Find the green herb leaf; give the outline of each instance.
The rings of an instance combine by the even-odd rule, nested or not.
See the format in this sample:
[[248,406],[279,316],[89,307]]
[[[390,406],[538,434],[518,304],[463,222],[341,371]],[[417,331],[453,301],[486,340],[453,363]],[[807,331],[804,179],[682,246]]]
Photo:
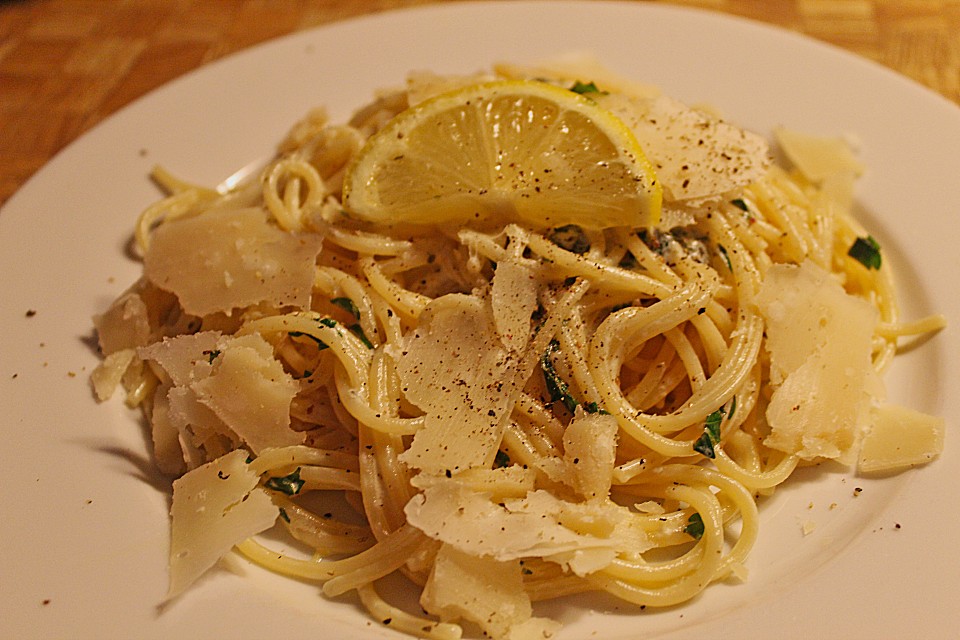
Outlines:
[[732,265],[727,251],[723,245],[718,244],[717,247],[722,256],[723,257],[728,269],[732,272]]
[[587,402],[582,405],[584,409],[587,413],[593,414],[610,415],[609,412],[601,408],[598,403],[594,402]]
[[715,457],[714,443],[707,432],[705,432],[693,443],[693,449],[708,458],[714,459]]
[[871,236],[864,237],[858,237],[848,251],[848,255],[862,264],[868,269],[880,269],[882,262],[879,243]]
[[591,93],[596,93],[605,94],[608,92],[601,91],[593,81],[586,83],[577,80],[570,89],[572,91],[581,95]]
[[494,468],[497,468],[509,466],[510,462],[510,458],[504,451],[498,450],[494,460]]
[[590,250],[590,242],[582,228],[574,224],[570,224],[555,228],[548,234],[548,239],[556,245],[566,250],[579,255],[584,254]]
[[360,316],[359,310],[353,301],[347,297],[332,298],[330,302],[342,308],[351,314],[355,320],[359,320]]
[[362,328],[358,322],[348,327],[351,332],[358,338],[359,338],[368,349],[374,349],[373,345],[369,339],[366,336]]
[[328,345],[322,341],[318,338],[310,334],[299,331],[292,331],[287,334],[292,337],[304,337],[309,339],[315,342],[319,350],[323,350],[328,348]]
[[279,507],[279,511],[280,515],[281,518],[289,524],[290,520],[289,516],[286,511],[284,507]]
[[552,340],[547,349],[541,357],[541,367],[543,371],[547,390],[552,402],[561,401],[568,410],[573,414],[579,402],[569,394],[569,388],[566,382],[557,374],[552,360],[551,355],[559,350],[559,342],[556,340]]
[[266,488],[281,492],[290,495],[295,495],[299,493],[305,483],[300,477],[300,472],[301,468],[297,466],[297,469],[289,475],[281,477],[271,477],[265,483]]
[[744,212],[748,212],[749,210],[747,203],[741,198],[737,198],[730,201],[733,205],[739,208]]
[[711,459],[715,459],[715,447],[720,441],[720,427],[724,414],[724,410],[722,407],[709,415],[705,421],[704,432],[693,445],[693,449],[698,452]]
[[720,427],[725,411],[722,407],[715,411],[708,416],[705,422],[705,431],[710,434],[712,438],[715,442],[719,442],[720,438]]
[[217,357],[222,353],[220,349],[206,350],[201,353],[208,356],[208,361],[211,365]]
[[688,518],[688,523],[684,528],[684,532],[686,533],[695,539],[698,540],[704,535],[705,527],[701,515],[698,513],[694,513]]

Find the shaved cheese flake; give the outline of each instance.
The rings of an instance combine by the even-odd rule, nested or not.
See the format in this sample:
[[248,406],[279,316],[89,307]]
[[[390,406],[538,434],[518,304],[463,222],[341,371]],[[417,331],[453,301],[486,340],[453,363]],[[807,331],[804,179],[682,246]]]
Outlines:
[[714,198],[759,179],[765,174],[772,161],[766,139],[693,109],[672,98],[661,96],[654,99],[643,99],[617,94],[597,96],[598,102],[617,116],[631,129],[653,165],[664,190],[664,201],[687,201]]
[[582,557],[592,550],[603,550],[605,560],[604,564],[588,563],[586,570],[592,572],[607,565],[620,550],[642,551],[650,546],[642,532],[632,529],[628,510],[612,503],[587,503],[577,504],[566,502],[543,490],[533,491],[523,498],[494,502],[489,494],[474,492],[454,478],[445,481],[440,479],[410,500],[404,509],[408,522],[431,537],[472,555],[487,556],[503,561],[529,557],[540,557],[567,565],[574,571],[585,569],[569,561]]
[[216,415],[247,443],[256,453],[264,448],[301,444],[305,435],[290,429],[290,405],[299,388],[297,383],[283,368],[282,364],[273,357],[272,346],[257,334],[232,338],[223,338],[217,344],[219,354],[214,358],[210,376],[193,383],[191,387],[202,402],[213,410]]
[[280,513],[265,491],[256,488],[260,477],[246,465],[247,451],[237,450],[191,471],[173,482],[172,525],[170,563],[170,583],[167,600],[181,593],[212,566],[236,544],[271,527]]
[[156,285],[175,294],[186,313],[202,316],[216,312],[230,313],[234,309],[264,303],[279,307],[289,305],[302,309],[309,308],[316,260],[323,240],[318,234],[299,235],[288,233],[268,223],[266,212],[258,208],[235,210],[212,210],[202,215],[166,222],[154,231],[144,260],[145,274]]
[[504,562],[463,553],[448,545],[441,545],[432,570],[421,596],[420,603],[426,611],[446,621],[465,619],[475,623],[491,638],[506,640],[543,640],[552,636],[560,627],[558,622],[532,617],[532,606],[528,595],[524,589],[520,563],[516,561]]
[[878,385],[871,360],[873,330],[877,321],[877,312],[869,303],[846,293],[828,273],[808,260],[801,265],[775,265],[768,270],[756,302],[767,324],[767,347],[770,353],[771,382],[780,385],[775,388],[766,412],[772,432],[765,442],[767,446],[808,459],[823,457],[850,463],[861,430],[866,421],[869,402]]
[[[455,476],[457,482],[475,492],[488,494],[492,500],[497,501],[507,498],[522,498],[535,488],[536,473],[533,469],[518,465],[511,465],[494,469],[474,468],[460,472]],[[448,481],[443,476],[432,476],[425,474],[421,474],[411,479],[411,485],[421,489],[440,483]]]
[[464,75],[442,75],[427,71],[416,71],[408,74],[406,81],[407,103],[412,107],[432,97],[472,85],[491,81],[495,79],[492,75],[483,73]]
[[114,301],[106,312],[94,317],[94,324],[97,330],[100,349],[105,356],[121,350],[139,347],[147,344],[149,340],[150,328],[147,307],[142,298],[134,292],[128,292]]
[[505,62],[497,63],[494,67],[498,74],[504,77],[516,79],[530,79],[553,78],[563,81],[571,86],[577,82],[594,82],[601,91],[620,93],[645,99],[658,97],[662,92],[658,86],[637,82],[608,68],[591,52],[574,51],[543,60],[531,65],[519,65]]
[[170,338],[165,338],[161,341],[139,349],[138,354],[142,359],[155,361],[170,378],[175,385],[186,385],[196,379],[205,378],[211,370],[213,357],[216,353],[221,336],[220,332],[208,331],[194,334],[182,335]]
[[566,429],[563,436],[564,452],[564,461],[567,465],[569,481],[572,487],[585,498],[593,500],[607,498],[612,483],[615,460],[618,425],[615,416],[604,414],[587,414],[579,413]]
[[[180,431],[170,418],[169,402],[168,397],[161,388],[155,395],[151,415],[151,434],[153,446],[153,452],[156,464],[162,473],[177,476],[183,473],[186,469],[186,463],[180,441]],[[198,466],[199,463],[189,465],[193,467]]]
[[90,379],[95,394],[98,400],[103,401],[109,399],[115,391],[127,370],[136,357],[136,350],[129,348],[116,351],[106,356],[91,374]]
[[245,443],[256,452],[268,446],[282,446],[302,443],[304,436],[290,428],[290,405],[299,388],[296,382],[273,356],[273,347],[258,335],[222,336],[219,332],[211,331],[169,338],[138,350],[140,357],[157,362],[170,379],[173,386],[167,394],[169,405],[169,421],[181,434],[185,450],[202,447],[210,453],[222,451]]
[[835,137],[821,137],[798,132],[781,127],[774,131],[777,141],[791,163],[810,181],[819,183],[833,176],[841,175],[858,176],[862,175],[864,168],[844,139]]
[[523,352],[528,342],[531,331],[531,318],[537,307],[537,284],[532,269],[513,259],[498,262],[496,271],[492,279],[491,298],[493,317],[497,333],[504,346],[510,351],[517,353]]
[[241,444],[241,440],[211,408],[204,404],[194,389],[188,386],[179,386],[171,388],[167,395],[168,408],[170,421],[194,447],[212,447],[214,439],[221,438],[224,443],[220,448],[233,449]]
[[872,409],[872,426],[865,432],[861,445],[858,467],[859,471],[868,473],[896,471],[915,465],[928,463],[943,452],[945,422],[943,418],[926,414],[900,406],[886,404]]
[[477,467],[490,467],[502,438],[503,424],[514,396],[516,361],[500,343],[486,299],[453,293],[432,301],[420,316],[420,323],[413,336],[407,340],[397,363],[397,370],[405,397],[426,413],[424,427],[415,434],[411,446],[400,456],[400,460],[412,467],[436,475]]

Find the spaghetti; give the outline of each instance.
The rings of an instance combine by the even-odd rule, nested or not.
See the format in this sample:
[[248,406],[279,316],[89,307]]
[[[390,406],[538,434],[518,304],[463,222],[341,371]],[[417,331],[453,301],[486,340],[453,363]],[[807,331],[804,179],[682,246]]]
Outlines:
[[[748,181],[708,195],[667,194],[665,222],[651,229],[534,228],[513,223],[457,228],[440,225],[377,225],[356,221],[341,210],[340,191],[347,166],[365,142],[430,86],[416,81],[412,89],[383,95],[344,125],[330,124],[321,110],[296,125],[260,177],[223,193],[182,183],[160,169],[154,176],[170,195],[143,212],[134,235],[145,260],[145,275],[97,320],[105,360],[93,377],[101,398],[122,383],[130,405],[141,406],[150,423],[157,462],[175,480],[171,598],[232,547],[272,571],[320,583],[329,597],[355,590],[371,616],[413,636],[459,639],[462,618],[494,637],[556,631],[558,624],[533,616],[531,602],[597,589],[640,606],[669,606],[688,601],[714,581],[745,574],[744,564],[760,530],[757,500],[788,480],[797,467],[823,456],[852,461],[868,408],[854,416],[855,425],[797,426],[772,417],[791,384],[802,378],[804,364],[771,342],[787,330],[783,318],[833,286],[839,306],[852,304],[866,323],[863,380],[847,391],[851,404],[876,402],[868,380],[888,367],[899,338],[940,329],[942,317],[900,324],[888,263],[872,269],[851,255],[851,246],[868,236],[825,183],[773,165]],[[377,580],[398,571],[423,589],[421,604],[431,617],[398,609],[378,595]],[[271,550],[252,536],[278,522],[305,552]],[[544,75],[504,65],[501,76]],[[218,516],[202,527],[194,518],[204,509]],[[795,292],[793,303],[779,298],[778,290]],[[228,516],[232,533],[220,534]]]

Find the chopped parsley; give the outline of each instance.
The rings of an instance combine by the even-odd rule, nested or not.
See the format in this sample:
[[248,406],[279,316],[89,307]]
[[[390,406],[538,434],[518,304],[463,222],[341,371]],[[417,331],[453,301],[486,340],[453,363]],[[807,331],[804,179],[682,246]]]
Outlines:
[[683,531],[698,541],[704,533],[705,529],[701,515],[695,512],[688,518],[688,522]]
[[703,433],[693,445],[693,449],[707,457],[713,459],[715,458],[715,447],[720,441],[720,427],[724,413],[724,408],[722,407],[709,415],[706,419]]
[[586,402],[581,404],[569,391],[569,385],[557,374],[552,358],[553,354],[559,352],[559,343],[555,338],[549,344],[546,350],[541,357],[541,365],[548,394],[551,402],[560,401],[570,413],[575,413],[577,407],[581,406],[586,413],[593,414],[609,415],[609,412],[601,408],[597,402]]
[[222,353],[220,349],[215,349],[211,350],[206,350],[201,353],[208,356],[208,361],[211,365],[217,357]]
[[873,237],[868,235],[867,237],[858,237],[854,242],[848,251],[848,255],[862,264],[868,269],[880,269],[882,262],[879,243]]
[[590,93],[605,94],[609,92],[601,91],[593,81],[587,83],[577,80],[569,90],[582,95]]
[[497,468],[509,466],[510,462],[510,458],[506,453],[501,450],[498,450],[494,460],[494,468]]
[[550,397],[551,402],[561,401],[568,410],[573,413],[579,403],[569,392],[569,388],[567,384],[556,372],[551,356],[559,350],[559,342],[556,340],[552,340],[544,353],[541,357],[541,367],[543,371],[547,391]]
[[[299,331],[292,331],[287,334],[292,337],[305,337],[315,342],[317,346],[318,350],[323,350],[328,348],[328,345],[318,338],[311,334]],[[318,320],[318,324],[324,327],[331,328],[337,327],[338,323],[335,319],[325,317]]]
[[737,198],[730,201],[730,203],[737,207],[743,211],[748,213],[749,209],[747,203],[741,198]]
[[303,337],[308,338],[316,343],[318,350],[323,350],[328,348],[328,345],[318,338],[310,334],[304,332],[298,331],[292,331],[287,334],[292,337]]
[[[360,312],[353,300],[347,297],[339,297],[331,299],[331,302],[347,311],[353,317],[355,321],[359,321],[360,317]],[[372,349],[374,348],[372,343],[365,334],[359,322],[355,322],[347,327],[367,348]],[[327,318],[320,321],[324,326],[333,327],[337,322]],[[334,324],[328,324],[324,321],[332,322]]]
[[594,414],[609,415],[609,412],[601,408],[597,402],[585,402],[582,406],[587,413]]
[[305,483],[300,477],[301,468],[297,466],[297,469],[289,475],[281,477],[271,477],[265,483],[266,488],[281,492],[290,495],[295,495],[299,493]]
[[728,269],[732,272],[732,265],[727,251],[723,245],[718,244],[717,247],[723,258]]
[[369,349],[373,349],[374,348],[372,343],[366,336],[362,328],[358,322],[349,326],[348,328],[356,337],[360,339],[363,344]]
[[285,522],[290,523],[290,520],[289,516],[286,511],[284,507],[279,507],[279,512],[280,516]]
[[342,308],[352,315],[355,320],[359,320],[360,316],[359,310],[353,301],[347,297],[332,298],[330,302]]

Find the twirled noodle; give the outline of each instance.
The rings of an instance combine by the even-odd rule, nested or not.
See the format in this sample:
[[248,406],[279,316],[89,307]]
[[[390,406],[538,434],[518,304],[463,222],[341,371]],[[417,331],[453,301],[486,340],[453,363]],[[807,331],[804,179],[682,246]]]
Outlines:
[[[262,176],[223,194],[179,181],[161,169],[155,175],[172,194],[146,210],[136,225],[137,245],[150,255],[153,235],[184,220],[246,226],[265,240],[232,239],[243,259],[226,264],[214,253],[186,280],[207,288],[228,285],[249,267],[255,288],[267,289],[278,272],[310,295],[267,292],[255,302],[196,313],[173,281],[154,282],[150,272],[97,321],[107,361],[94,378],[103,397],[122,380],[129,403],[145,407],[161,468],[186,475],[175,483],[174,502],[218,494],[217,478],[247,478],[227,503],[258,512],[264,523],[249,526],[245,539],[277,519],[304,548],[301,555],[269,549],[254,539],[220,541],[270,570],[321,584],[327,596],[356,590],[370,615],[406,633],[441,640],[461,637],[455,618],[465,618],[502,637],[509,626],[536,625],[529,602],[596,589],[645,607],[687,602],[714,581],[746,575],[745,563],[760,529],[757,499],[783,484],[810,455],[772,445],[771,394],[783,382],[768,341],[771,318],[762,303],[764,283],[781,265],[814,265],[877,310],[870,357],[877,373],[887,368],[899,338],[935,331],[944,324],[939,316],[903,323],[898,320],[890,266],[868,269],[847,255],[850,245],[867,234],[817,183],[777,167],[704,200],[668,203],[685,222],[674,229],[535,229],[511,223],[458,229],[362,224],[338,211],[344,169],[366,138],[407,105],[402,92],[383,96],[347,125],[332,125],[317,111],[294,129]],[[381,599],[374,582],[398,570],[424,589],[422,604],[433,618],[405,612]],[[429,473],[433,448],[471,447],[489,437],[483,465],[446,466]],[[299,267],[277,253],[249,266],[247,242],[288,242],[308,253]],[[508,606],[521,613],[504,627],[485,619],[484,607]],[[501,527],[519,532],[497,548],[485,541]],[[527,514],[539,514],[545,528],[539,533],[517,524]],[[236,446],[250,454],[247,462],[223,454]],[[483,588],[502,575],[495,602]],[[327,508],[332,495],[344,496],[338,508]],[[174,519],[174,534],[192,528]]]

